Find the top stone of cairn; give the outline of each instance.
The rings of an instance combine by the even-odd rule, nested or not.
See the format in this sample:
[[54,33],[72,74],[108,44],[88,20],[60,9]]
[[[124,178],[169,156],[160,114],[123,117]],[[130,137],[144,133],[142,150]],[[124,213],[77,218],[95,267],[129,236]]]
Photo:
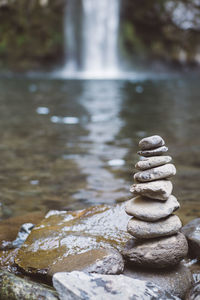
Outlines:
[[165,145],[165,141],[161,137],[157,135],[155,135],[148,137],[144,138],[139,142],[139,146],[141,150],[147,150],[154,149],[158,147],[160,147],[164,145]]

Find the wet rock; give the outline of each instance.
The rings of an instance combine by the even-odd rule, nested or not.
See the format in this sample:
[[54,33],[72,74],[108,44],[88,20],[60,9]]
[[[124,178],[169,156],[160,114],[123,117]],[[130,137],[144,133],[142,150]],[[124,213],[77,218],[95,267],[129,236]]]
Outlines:
[[200,300],[200,282],[199,282],[195,284],[192,288],[187,295],[188,296],[184,299],[186,300]]
[[138,151],[137,153],[142,156],[146,157],[153,156],[161,155],[167,152],[168,150],[169,149],[165,146],[164,146],[151,150]]
[[124,210],[125,203],[122,203],[113,207],[102,205],[78,211],[63,212],[57,211],[50,212],[43,221],[36,226],[28,237],[26,241],[19,250],[16,258],[15,259],[16,264],[25,271],[29,273],[47,274],[52,265],[66,257],[69,255],[74,255],[86,252],[94,249],[105,248],[114,248],[120,251],[123,249],[130,236],[126,231],[126,227],[129,219]]
[[160,269],[150,270],[144,269],[133,267],[135,268],[126,268],[123,274],[132,278],[148,281],[150,281],[160,286],[161,288],[169,293],[179,297],[183,299],[187,292],[190,288],[192,283],[192,276],[190,270],[181,263],[180,264],[174,267],[170,267],[170,269],[164,269],[158,270]]
[[126,206],[125,207],[126,213],[137,218],[141,220],[148,221],[156,221],[162,218],[164,218],[168,216],[178,209],[180,205],[179,204],[176,198],[172,194],[166,202],[145,198],[138,196],[126,202]]
[[61,300],[79,300],[92,299],[101,300],[105,299],[114,300],[129,300],[133,299],[148,300],[155,299],[165,300],[180,299],[166,292],[158,286],[151,282],[130,278],[126,276],[122,275],[115,276],[113,275],[85,274],[87,273],[74,271],[70,273],[58,273],[54,275],[53,280],[53,284],[58,293]]
[[70,272],[75,270],[82,271],[90,273],[109,274],[119,274],[123,272],[124,268],[124,261],[122,256],[117,250],[111,249],[94,249],[80,254],[74,255],[69,255],[68,257],[64,257],[61,261],[57,261],[56,263],[51,266],[48,272],[48,276],[52,277],[54,273],[61,272]]
[[136,181],[143,182],[147,182],[161,179],[168,178],[176,174],[176,169],[174,165],[172,164],[168,164],[161,166],[147,170],[135,173],[134,178]]
[[40,299],[53,300],[57,300],[59,299],[57,295],[56,291],[55,291],[44,285],[25,279],[21,278],[10,273],[5,271],[0,270],[0,299],[7,300],[36,300]]
[[34,227],[35,225],[31,223],[26,223],[22,225],[17,236],[15,240],[11,242],[9,241],[3,241],[1,247],[0,245],[0,250],[6,250],[10,249],[17,248],[21,247],[23,243],[24,243],[31,231]]
[[44,218],[44,214],[42,213],[30,213],[23,215],[9,218],[0,222],[0,246],[1,250],[4,250],[4,245],[7,245],[7,242],[11,242],[15,240],[22,225],[22,224],[27,223],[37,224],[38,223]]
[[154,156],[152,157],[144,158],[136,163],[135,168],[142,171],[148,169],[159,166],[166,164],[172,161],[172,160],[171,156]]
[[161,137],[157,135],[155,135],[141,139],[139,143],[139,147],[141,150],[145,150],[152,149],[165,145],[165,143],[162,137]]
[[137,240],[133,239],[128,242],[125,249],[122,253],[126,259],[135,265],[139,266],[143,266],[153,268],[163,268],[176,265],[187,255],[188,248],[187,241],[185,237],[181,232],[177,234],[172,236],[146,240]]
[[164,201],[168,199],[172,192],[173,186],[170,180],[158,180],[156,181],[149,182],[147,183],[143,183],[133,184],[130,189],[130,190],[135,196],[140,195],[150,198],[162,200],[164,200]]
[[133,236],[137,238],[145,239],[146,238],[154,238],[156,237],[167,236],[175,234],[180,230],[182,225],[180,220],[178,216],[174,215],[172,215],[165,219],[162,219],[156,222],[148,222],[136,219],[137,218],[132,218],[128,223],[127,229],[129,233]]
[[200,258],[200,218],[198,218],[193,220],[184,226],[181,231],[186,237],[188,241],[189,249],[189,254],[194,257]]

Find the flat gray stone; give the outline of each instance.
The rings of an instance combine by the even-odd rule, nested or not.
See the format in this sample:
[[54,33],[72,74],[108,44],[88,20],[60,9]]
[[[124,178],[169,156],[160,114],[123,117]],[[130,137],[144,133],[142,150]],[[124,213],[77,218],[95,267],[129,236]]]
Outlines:
[[170,156],[155,156],[151,157],[143,157],[143,159],[136,163],[135,168],[142,171],[148,169],[159,166],[166,164],[172,161],[172,157]]
[[147,170],[135,173],[134,175],[134,179],[139,182],[147,182],[162,179],[171,177],[176,174],[176,169],[174,165],[172,164],[168,164],[161,166],[157,167]]
[[117,250],[113,249],[106,249],[100,248],[98,249],[93,249],[89,251],[82,253],[74,255],[70,255],[58,261],[52,265],[48,271],[47,275],[51,277],[58,272],[69,272],[77,270],[86,272],[90,273],[109,274],[119,274],[123,272],[124,268],[124,261],[122,256]]
[[152,150],[150,150],[138,151],[138,154],[142,156],[147,157],[161,155],[167,152],[168,151],[168,147],[164,146],[162,146],[157,148],[156,148]]
[[174,215],[172,215],[168,217],[155,222],[150,222],[139,220],[135,218],[130,219],[127,226],[127,230],[130,234],[136,238],[146,239],[158,237],[167,236],[175,234],[181,229],[182,224],[178,216]]
[[187,241],[185,237],[182,233],[178,233],[178,234],[167,237],[158,238],[146,240],[132,239],[128,242],[125,248],[122,253],[125,259],[126,259],[131,263],[138,266],[142,266],[148,268],[165,268],[170,266],[174,266],[180,262],[187,254],[188,250],[188,246]]
[[141,183],[133,184],[130,189],[130,190],[135,196],[140,195],[150,198],[155,199],[166,201],[168,199],[172,192],[173,186],[171,182],[172,181],[166,180],[156,180],[158,181],[154,181],[145,183]]
[[161,139],[163,138],[157,135],[154,135],[149,137],[144,138],[139,142],[139,146],[141,150],[145,150],[152,149],[165,145],[165,143],[163,139]]
[[188,241],[189,247],[189,253],[190,255],[199,259],[200,259],[200,218],[196,218],[184,226],[181,231],[186,237]]
[[179,298],[170,294],[155,284],[149,281],[145,281],[131,278],[127,276],[121,275],[114,275],[86,274],[88,273],[74,271],[70,273],[56,273],[53,277],[53,284],[59,295],[60,300],[87,300],[91,299],[100,300],[132,300],[136,299],[145,300],[177,300],[181,298]]
[[162,202],[158,200],[153,200],[151,199],[138,196],[126,202],[125,210],[128,215],[134,216],[139,219],[141,220],[148,221],[156,221],[160,219],[164,218],[170,215],[180,207],[180,205],[175,196],[171,195],[170,196],[167,201],[163,202]]
[[187,292],[190,288],[192,283],[192,275],[190,270],[181,262],[181,263],[175,266],[176,267],[172,267],[165,269],[146,269],[138,267],[135,266],[131,268],[131,267],[126,268],[124,272],[124,275],[129,276],[132,278],[148,281],[150,281],[158,285],[169,293],[179,297],[182,299],[186,299],[184,298]]

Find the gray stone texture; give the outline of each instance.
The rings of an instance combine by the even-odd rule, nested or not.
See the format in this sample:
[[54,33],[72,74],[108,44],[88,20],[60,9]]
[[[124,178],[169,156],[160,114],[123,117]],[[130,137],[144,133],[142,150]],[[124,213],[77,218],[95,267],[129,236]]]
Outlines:
[[176,169],[174,165],[172,164],[168,164],[161,166],[150,169],[144,171],[138,172],[134,174],[134,179],[138,182],[148,182],[156,180],[158,180],[171,177],[176,174]]
[[161,139],[163,138],[157,135],[152,135],[154,136],[147,137],[142,139],[139,143],[139,148],[142,150],[147,150],[152,149],[165,145],[165,143],[163,139]]
[[166,164],[171,162],[172,160],[171,156],[155,156],[151,157],[148,157],[144,158],[144,157],[139,161],[136,163],[135,168],[142,171],[148,169],[159,166]]
[[198,218],[193,220],[184,226],[181,231],[186,237],[188,241],[189,249],[189,253],[190,255],[199,259],[200,259],[200,218]]
[[139,219],[141,220],[148,221],[156,221],[160,219],[164,218],[170,215],[180,207],[180,205],[177,200],[173,195],[171,195],[168,200],[164,202],[157,200],[155,200],[138,196],[126,202],[125,210],[128,215],[134,216]]
[[165,146],[161,146],[163,147],[154,148],[156,149],[150,150],[138,151],[138,154],[142,156],[147,157],[161,155],[167,152],[168,150],[169,149]]

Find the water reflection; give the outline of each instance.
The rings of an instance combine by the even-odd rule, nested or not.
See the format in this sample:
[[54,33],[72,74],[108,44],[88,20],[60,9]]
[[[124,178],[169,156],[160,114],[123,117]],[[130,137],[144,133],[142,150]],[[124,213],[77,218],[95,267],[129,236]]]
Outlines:
[[191,78],[169,80],[147,80],[139,83],[127,81],[70,81],[25,79],[2,79],[0,83],[0,122],[1,134],[0,155],[1,159],[0,172],[0,201],[3,205],[2,216],[17,215],[32,211],[46,211],[50,209],[75,209],[98,203],[113,203],[129,198],[129,187],[132,181],[132,174],[134,163],[138,158],[136,154],[138,140],[147,135],[157,133],[165,137],[170,150],[178,169],[178,173],[174,180],[175,185],[174,193],[182,203],[180,214],[185,221],[200,215],[199,201],[200,159],[199,153],[200,149],[199,131],[200,119],[199,85],[198,80]]

